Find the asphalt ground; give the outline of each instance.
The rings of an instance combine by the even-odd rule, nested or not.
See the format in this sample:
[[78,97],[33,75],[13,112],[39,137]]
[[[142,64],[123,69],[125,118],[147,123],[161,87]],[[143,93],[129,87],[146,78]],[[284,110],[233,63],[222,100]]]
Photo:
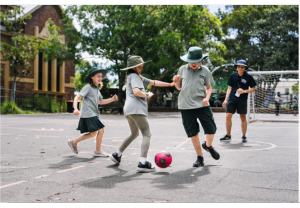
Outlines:
[[[238,115],[233,115],[232,140],[227,142],[222,142],[218,139],[225,134],[225,113],[213,113],[218,128],[212,145],[220,154],[220,160],[214,160],[208,152],[204,151],[204,167],[195,168],[191,166],[196,159],[196,155],[191,140],[187,138],[182,123],[180,113],[149,113],[149,122],[152,135],[148,160],[154,165],[154,157],[157,152],[164,150],[169,151],[173,158],[171,166],[163,169],[156,167],[156,173],[136,173],[139,158],[142,135],[138,137],[123,154],[121,165],[115,165],[110,159],[92,157],[95,149],[95,138],[86,140],[78,144],[79,155],[74,154],[67,143],[67,139],[79,137],[80,133],[76,129],[79,117],[71,114],[13,115],[1,115],[1,182],[0,186],[1,202],[74,202],[143,202],[147,203],[160,202],[174,203],[179,202],[198,203],[209,202],[256,202],[291,203],[299,201],[299,189],[298,174],[299,156],[298,123],[270,122],[257,122],[248,124],[247,143],[241,143],[241,137],[240,120]],[[129,127],[127,121],[123,115],[101,115],[100,118],[105,127],[102,149],[110,154],[116,151],[124,138],[129,134]],[[201,144],[205,138],[201,127],[200,138]]]

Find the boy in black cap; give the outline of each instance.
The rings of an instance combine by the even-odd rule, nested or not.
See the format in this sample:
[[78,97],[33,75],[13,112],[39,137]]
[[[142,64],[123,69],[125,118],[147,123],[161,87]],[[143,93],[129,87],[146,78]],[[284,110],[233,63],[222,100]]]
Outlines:
[[246,115],[247,113],[247,105],[248,93],[254,92],[255,90],[256,83],[251,75],[244,71],[249,68],[248,67],[245,60],[240,60],[233,66],[237,68],[237,72],[231,74],[228,81],[228,88],[225,99],[223,103],[223,107],[226,108],[226,126],[227,134],[219,140],[223,141],[232,139],[231,138],[232,117],[236,110],[238,114],[240,114],[242,133],[243,134],[242,139],[243,143],[247,141],[246,137],[247,125]]

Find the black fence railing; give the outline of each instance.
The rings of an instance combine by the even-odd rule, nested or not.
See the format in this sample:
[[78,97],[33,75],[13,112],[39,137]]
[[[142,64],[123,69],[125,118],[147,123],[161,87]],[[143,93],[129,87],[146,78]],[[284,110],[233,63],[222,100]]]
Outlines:
[[[48,96],[48,97],[37,94],[29,93],[20,91],[16,91],[15,94],[15,102],[19,108],[20,108],[24,110],[28,110],[46,112],[53,112],[51,113],[60,112],[67,112],[67,100],[62,98],[57,98]],[[0,89],[1,93],[1,104],[11,99],[10,98],[11,90],[2,88]]]

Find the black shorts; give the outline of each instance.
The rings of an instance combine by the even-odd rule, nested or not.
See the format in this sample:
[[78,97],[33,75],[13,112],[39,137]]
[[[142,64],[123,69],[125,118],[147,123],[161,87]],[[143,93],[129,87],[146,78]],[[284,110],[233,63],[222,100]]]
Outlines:
[[237,111],[238,114],[247,114],[247,103],[234,101],[229,100],[227,103],[226,108],[226,113],[230,113],[234,114]]
[[210,106],[206,106],[208,107],[196,108],[198,109],[179,110],[181,111],[183,125],[187,135],[189,138],[197,135],[200,131],[199,123],[197,122],[197,118],[198,118],[204,130],[204,134],[215,134],[215,133],[217,129]]

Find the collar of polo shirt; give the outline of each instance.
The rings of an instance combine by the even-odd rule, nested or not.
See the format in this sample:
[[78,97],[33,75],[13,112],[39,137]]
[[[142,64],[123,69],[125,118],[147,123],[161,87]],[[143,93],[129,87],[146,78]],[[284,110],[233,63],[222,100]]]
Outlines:
[[[196,69],[195,70],[200,69],[202,69],[202,65],[201,65]],[[186,68],[191,69],[193,70],[195,69],[193,69],[191,68],[189,64],[186,64],[189,66]]]

